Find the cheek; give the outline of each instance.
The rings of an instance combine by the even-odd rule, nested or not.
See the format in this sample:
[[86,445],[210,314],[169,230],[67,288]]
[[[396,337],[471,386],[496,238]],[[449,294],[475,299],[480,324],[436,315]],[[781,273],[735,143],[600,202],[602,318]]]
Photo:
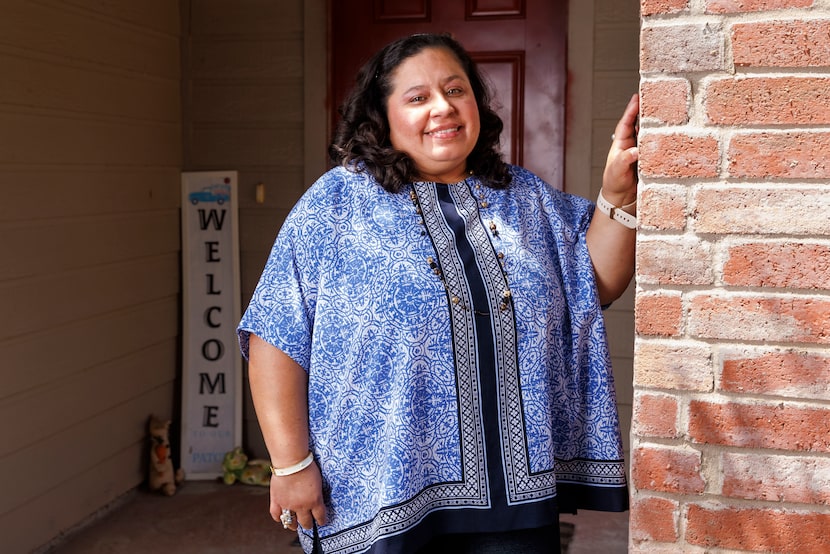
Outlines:
[[397,114],[390,114],[388,118],[390,129],[390,139],[394,147],[396,142],[411,141],[418,135],[420,135],[420,127],[416,116],[409,115]]
[[468,106],[467,115],[467,120],[470,122],[469,125],[472,130],[475,137],[476,141],[480,133],[480,119],[478,110],[476,105],[474,103],[470,106]]

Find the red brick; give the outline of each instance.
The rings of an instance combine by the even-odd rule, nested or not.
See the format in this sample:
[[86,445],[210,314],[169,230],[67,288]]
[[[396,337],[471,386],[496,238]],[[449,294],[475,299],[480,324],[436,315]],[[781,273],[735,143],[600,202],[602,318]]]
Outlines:
[[634,541],[650,540],[664,542],[675,542],[679,539],[678,520],[679,506],[677,502],[667,499],[647,496],[638,498],[632,505],[630,511],[630,520],[629,525],[631,537]]
[[703,492],[705,488],[705,482],[701,474],[701,452],[687,449],[651,446],[638,448],[633,454],[631,471],[633,481],[638,490],[646,489],[656,491],[683,494],[698,494]]
[[827,39],[830,34],[830,20],[796,20],[783,21],[761,21],[746,23],[736,23],[732,29],[732,48],[734,64],[738,66],[773,67],[821,67],[830,65],[830,43]]
[[830,213],[830,196],[825,189],[789,189],[778,187],[768,187],[738,188],[718,189],[706,188],[697,191],[693,198],[694,209],[691,214],[695,231],[700,234],[749,234],[830,235],[830,217],[793,217],[793,214],[823,214]]
[[770,341],[830,344],[830,299],[794,296],[781,297],[735,296],[701,294],[693,297],[689,302],[688,333],[694,337],[723,339],[739,341]]
[[676,293],[644,293],[637,296],[635,302],[635,331],[640,335],[676,336],[680,334],[683,317],[681,295]]
[[713,178],[719,175],[720,154],[718,140],[710,136],[693,136],[677,133],[653,133],[641,132],[639,148],[639,170],[642,176],[657,178],[661,177],[676,178]]
[[641,6],[640,11],[642,16],[648,16],[664,14],[672,14],[687,10],[689,7],[689,0],[641,0]]
[[830,289],[830,246],[818,244],[789,242],[783,243],[773,243],[765,242],[740,244],[732,246],[728,249],[727,258],[722,270],[724,284],[736,286],[801,288],[806,289]]
[[648,185],[641,189],[637,212],[640,228],[644,230],[682,230],[686,227],[687,211],[687,187],[680,187],[653,185]]
[[706,0],[705,12],[715,14],[738,13],[775,10],[781,9],[809,7],[813,5],[814,0]]
[[637,244],[637,264],[638,282],[645,284],[684,285],[704,285],[713,283],[713,263],[709,245],[698,240],[684,237],[679,238],[640,240]]
[[689,413],[688,434],[693,441],[702,444],[716,444],[747,448],[764,448],[808,452],[830,452],[830,410],[779,403],[775,404],[761,403],[722,403],[694,400],[690,402]]
[[751,500],[799,503],[821,505],[830,505],[830,459],[754,454],[724,453],[721,464],[723,476],[722,494],[726,496]]
[[721,78],[707,83],[704,89],[704,109],[709,121],[719,125],[825,125],[830,123],[830,78],[822,77],[757,77],[755,78]]
[[731,177],[809,179],[830,179],[830,132],[796,131],[786,132],[752,132],[737,134],[731,140],[727,151],[728,171]]
[[678,73],[704,71],[719,71],[728,69],[725,54],[725,41],[722,29],[716,26],[701,24],[646,26],[641,31],[641,45],[640,68],[643,73]]
[[691,105],[691,86],[688,80],[674,78],[668,79],[644,81],[641,85],[640,94],[641,115],[644,119],[648,118],[653,119],[660,123],[672,125],[680,125],[689,122],[689,112]]
[[782,510],[725,508],[690,504],[687,516],[686,539],[688,543],[705,547],[784,553],[815,554],[830,552],[830,536],[827,532],[830,527],[830,514]]
[[679,410],[677,397],[643,393],[636,393],[634,399],[632,424],[634,434],[641,437],[664,438],[676,438],[680,436],[677,425]]
[[708,392],[713,390],[714,376],[711,352],[709,346],[683,342],[679,343],[662,341],[656,342],[637,340],[635,344],[634,373],[634,383],[636,387]]
[[791,351],[737,352],[726,350],[720,379],[720,389],[726,392],[788,396],[801,399],[815,399],[830,400],[830,356]]

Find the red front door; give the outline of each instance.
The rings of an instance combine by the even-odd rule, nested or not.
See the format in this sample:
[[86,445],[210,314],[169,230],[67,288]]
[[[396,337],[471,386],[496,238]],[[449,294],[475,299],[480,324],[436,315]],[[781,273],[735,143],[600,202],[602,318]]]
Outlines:
[[557,188],[562,189],[564,152],[567,4],[564,0],[354,0],[331,0],[330,5],[331,39],[331,77],[332,121],[336,121],[336,107],[340,105],[359,68],[375,51],[396,38],[419,32],[447,32],[452,34],[470,53],[492,85],[498,112],[505,124],[501,147],[506,160],[528,168]]

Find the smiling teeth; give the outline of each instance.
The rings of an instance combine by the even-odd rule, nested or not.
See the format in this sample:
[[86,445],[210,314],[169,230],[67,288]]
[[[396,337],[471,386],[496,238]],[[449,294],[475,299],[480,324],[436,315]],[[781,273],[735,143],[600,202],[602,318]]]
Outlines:
[[456,132],[460,130],[460,127],[453,127],[455,128],[446,129],[438,131],[435,131],[428,133],[434,136],[438,136],[442,135],[449,134]]

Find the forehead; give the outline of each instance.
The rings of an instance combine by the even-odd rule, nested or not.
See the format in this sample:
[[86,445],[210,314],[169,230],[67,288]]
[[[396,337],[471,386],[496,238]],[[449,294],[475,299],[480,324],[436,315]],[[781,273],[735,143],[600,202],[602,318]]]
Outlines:
[[391,82],[394,89],[404,85],[409,86],[428,83],[417,83],[421,80],[445,79],[454,76],[469,78],[455,54],[446,48],[436,47],[428,47],[404,59],[391,74]]

